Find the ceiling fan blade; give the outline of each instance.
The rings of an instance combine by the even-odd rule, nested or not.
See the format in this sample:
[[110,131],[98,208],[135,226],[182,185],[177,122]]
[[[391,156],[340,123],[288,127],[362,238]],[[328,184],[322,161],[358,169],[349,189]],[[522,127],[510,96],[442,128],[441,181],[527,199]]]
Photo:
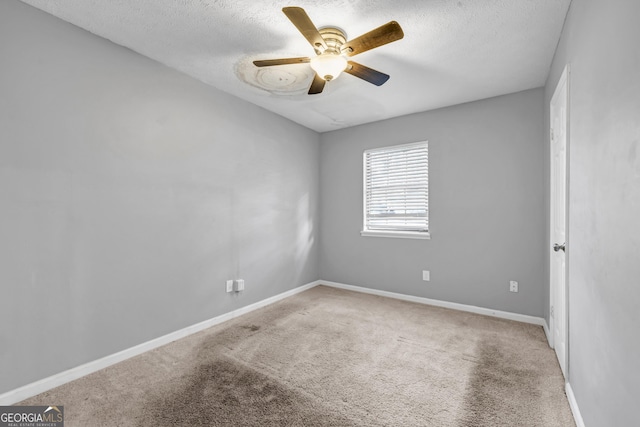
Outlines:
[[358,63],[352,61],[348,61],[348,65],[344,72],[348,73],[354,76],[362,79],[377,86],[380,86],[386,82],[390,77],[389,75],[383,73],[370,68]]
[[315,75],[308,92],[309,95],[318,94],[322,92],[325,85],[326,81],[323,79],[317,74],[315,74]]
[[353,56],[383,45],[396,41],[404,37],[403,31],[399,24],[394,20],[375,29],[352,40],[348,41],[341,47],[342,53],[348,56]]
[[291,64],[308,63],[310,62],[310,58],[306,57],[299,57],[297,58],[276,59],[268,60],[259,60],[253,61],[254,65],[258,67],[274,66]]
[[317,52],[321,52],[327,49],[327,45],[318,30],[304,10],[299,7],[284,7],[283,11],[290,20],[314,48]]

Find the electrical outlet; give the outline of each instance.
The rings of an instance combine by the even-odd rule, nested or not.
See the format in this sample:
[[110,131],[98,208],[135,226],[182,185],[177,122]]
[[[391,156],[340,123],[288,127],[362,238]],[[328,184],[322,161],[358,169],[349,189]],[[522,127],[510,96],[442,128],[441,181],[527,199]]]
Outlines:
[[245,286],[245,284],[243,279],[239,279],[235,281],[235,285],[234,289],[236,292],[240,292],[244,290]]
[[233,288],[234,281],[232,280],[227,280],[226,283],[226,292],[228,293],[233,292],[234,289]]
[[510,292],[518,292],[518,282],[516,281],[510,281]]
[[422,280],[425,281],[430,281],[430,271],[426,270],[423,270],[422,275]]

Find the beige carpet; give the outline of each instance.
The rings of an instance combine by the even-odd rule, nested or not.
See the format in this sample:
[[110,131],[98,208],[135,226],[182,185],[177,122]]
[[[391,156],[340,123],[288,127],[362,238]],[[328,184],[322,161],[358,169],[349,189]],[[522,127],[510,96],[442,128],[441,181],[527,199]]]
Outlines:
[[300,294],[116,365],[22,402],[28,405],[64,405],[66,426],[456,426],[574,426],[564,389],[563,379],[553,351],[549,348],[541,327],[472,314],[319,286]]

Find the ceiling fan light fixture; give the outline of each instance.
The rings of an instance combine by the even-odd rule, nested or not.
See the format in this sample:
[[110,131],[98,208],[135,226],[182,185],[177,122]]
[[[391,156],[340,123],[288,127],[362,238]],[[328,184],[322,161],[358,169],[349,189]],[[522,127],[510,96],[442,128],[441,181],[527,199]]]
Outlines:
[[353,61],[348,61],[347,58],[404,38],[404,34],[399,24],[395,21],[391,21],[360,36],[348,41],[345,33],[342,29],[332,26],[317,28],[302,7],[283,7],[283,12],[313,47],[317,56],[311,58],[305,57],[252,61],[256,67],[266,67],[290,64],[309,63],[315,74],[308,91],[309,95],[321,94],[326,82],[337,78],[343,71],[377,86],[381,86],[389,79],[389,75],[380,72]]
[[343,55],[329,52],[326,52],[322,54],[311,58],[310,63],[311,68],[322,78],[327,81],[330,81],[337,78],[347,67],[347,60]]

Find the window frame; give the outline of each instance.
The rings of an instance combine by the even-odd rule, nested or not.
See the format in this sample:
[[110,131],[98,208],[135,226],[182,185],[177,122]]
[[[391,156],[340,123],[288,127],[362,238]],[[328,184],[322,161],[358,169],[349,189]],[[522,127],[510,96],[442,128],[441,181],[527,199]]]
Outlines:
[[[428,167],[429,163],[428,148],[428,140],[411,143],[380,147],[364,150],[362,160],[363,158],[363,221],[362,225],[361,236],[370,237],[408,238],[411,239],[430,239],[429,206],[428,202],[429,196],[429,190]],[[427,231],[422,231],[386,230],[371,229],[367,229],[367,153],[376,152],[387,150],[401,150],[413,146],[424,146],[427,151],[426,167],[427,181],[426,211],[427,227]]]

